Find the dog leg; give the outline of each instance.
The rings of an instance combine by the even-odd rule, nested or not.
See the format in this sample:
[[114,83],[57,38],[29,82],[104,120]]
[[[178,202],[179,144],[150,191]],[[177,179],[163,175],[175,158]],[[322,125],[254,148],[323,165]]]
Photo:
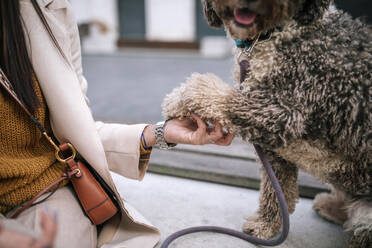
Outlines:
[[212,120],[219,121],[222,126],[231,132],[237,132],[252,143],[258,144],[263,148],[272,150],[276,148],[284,146],[291,141],[302,137],[306,129],[304,121],[306,118],[307,113],[302,113],[287,103],[286,97],[279,94],[275,94],[275,89],[267,89],[265,84],[260,85],[248,92],[243,93],[231,87],[216,76],[212,74],[201,74],[193,73],[186,83],[175,89],[165,99],[163,103],[163,114],[165,119],[174,118],[181,118],[187,116],[192,112],[197,114],[206,120]]
[[347,219],[347,213],[345,207],[348,201],[347,197],[345,193],[338,190],[331,186],[331,193],[321,193],[317,194],[313,202],[313,209],[322,217],[327,220],[340,225],[344,223]]
[[346,231],[350,231],[352,235],[351,238],[346,246],[348,248],[372,248],[372,200],[367,200],[360,199],[354,201],[346,206],[347,210],[348,218],[344,225]]
[[[263,171],[260,192],[261,191],[259,209],[254,216],[248,217],[243,226],[243,231],[246,233],[251,234],[260,238],[268,239],[275,235],[280,230],[282,223],[280,211],[277,199],[273,188],[267,174]],[[278,179],[286,199],[288,206],[289,213],[293,213],[297,201],[299,196],[297,181],[298,169],[294,165],[287,162],[273,153],[266,151],[267,156],[272,165],[274,171]]]
[[265,89],[256,89],[246,93],[237,92],[233,92],[234,95],[230,97],[227,110],[227,114],[232,123],[240,130],[242,137],[248,140],[252,143],[257,144],[266,149],[273,150],[280,148],[284,148],[294,140],[300,139],[306,131],[305,123],[308,113],[302,113],[295,108],[286,104],[280,95],[270,94],[269,90],[265,91]]

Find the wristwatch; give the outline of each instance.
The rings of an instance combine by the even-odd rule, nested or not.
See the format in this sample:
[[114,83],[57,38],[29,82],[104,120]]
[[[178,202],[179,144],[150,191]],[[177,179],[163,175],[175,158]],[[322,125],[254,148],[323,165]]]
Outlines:
[[157,123],[155,129],[155,134],[156,144],[155,146],[161,149],[169,149],[176,146],[178,144],[174,143],[170,143],[166,142],[166,141],[164,137],[164,129],[167,123],[167,122],[162,121]]

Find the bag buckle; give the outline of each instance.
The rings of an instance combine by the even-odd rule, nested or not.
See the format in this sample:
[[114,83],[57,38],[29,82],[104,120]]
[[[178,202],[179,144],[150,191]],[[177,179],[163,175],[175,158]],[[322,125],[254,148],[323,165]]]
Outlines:
[[[63,163],[67,163],[67,161],[71,159],[74,160],[76,156],[76,150],[72,144],[68,143],[65,143],[61,145],[66,145],[70,148],[69,149],[65,149],[61,150],[59,147],[55,152],[55,155],[57,160]],[[65,158],[63,156],[62,151],[65,152],[67,151],[70,150],[71,154],[69,157]]]

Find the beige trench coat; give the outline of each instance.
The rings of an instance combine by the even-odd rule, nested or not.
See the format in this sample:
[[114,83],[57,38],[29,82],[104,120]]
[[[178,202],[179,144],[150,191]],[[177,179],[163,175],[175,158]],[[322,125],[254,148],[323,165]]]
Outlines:
[[[63,58],[53,43],[29,0],[20,0],[21,6],[21,13],[25,26],[25,31],[29,37],[29,52],[35,72],[49,109],[51,125],[54,133],[59,141],[70,141],[78,151],[95,169],[120,198],[110,174],[109,170],[129,178],[141,180],[146,172],[148,162],[140,162],[139,146],[140,136],[145,126],[144,124],[136,125],[107,124],[94,121],[85,96],[87,89],[87,83],[82,74],[81,51],[77,25],[68,0],[37,0],[48,22],[62,49],[67,57],[68,61]],[[122,210],[122,215],[112,219],[105,225],[98,238],[99,247],[151,248],[155,246],[161,237],[159,231],[148,222],[145,218],[126,202],[124,200],[120,202]]]

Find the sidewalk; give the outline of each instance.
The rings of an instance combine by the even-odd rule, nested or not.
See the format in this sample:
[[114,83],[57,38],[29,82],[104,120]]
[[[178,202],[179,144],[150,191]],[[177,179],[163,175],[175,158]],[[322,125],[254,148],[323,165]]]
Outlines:
[[[240,230],[246,216],[252,215],[258,206],[258,191],[241,188],[172,177],[148,173],[142,182],[133,181],[114,174],[114,180],[122,197],[136,208],[162,232],[162,239],[174,232],[183,228],[199,225],[217,225]],[[278,247],[287,248],[342,248],[344,240],[342,228],[321,219],[312,209],[312,200],[301,198],[294,213],[291,217],[290,233],[286,242]],[[219,234],[205,233],[197,233],[181,238],[173,243],[169,248],[247,248],[256,246],[235,238]]]
[[[261,169],[261,164],[257,162],[257,158],[253,146],[239,138],[235,138],[232,144],[228,147],[224,147],[212,145],[196,146],[180,144],[174,148],[169,150],[164,150],[154,149],[151,156],[149,171],[156,173],[218,183],[235,186],[243,187],[251,189],[259,189],[261,177],[260,171]],[[328,191],[327,186],[321,183],[314,177],[300,170],[298,178],[299,190],[300,196],[305,197],[312,198],[320,192]]]

